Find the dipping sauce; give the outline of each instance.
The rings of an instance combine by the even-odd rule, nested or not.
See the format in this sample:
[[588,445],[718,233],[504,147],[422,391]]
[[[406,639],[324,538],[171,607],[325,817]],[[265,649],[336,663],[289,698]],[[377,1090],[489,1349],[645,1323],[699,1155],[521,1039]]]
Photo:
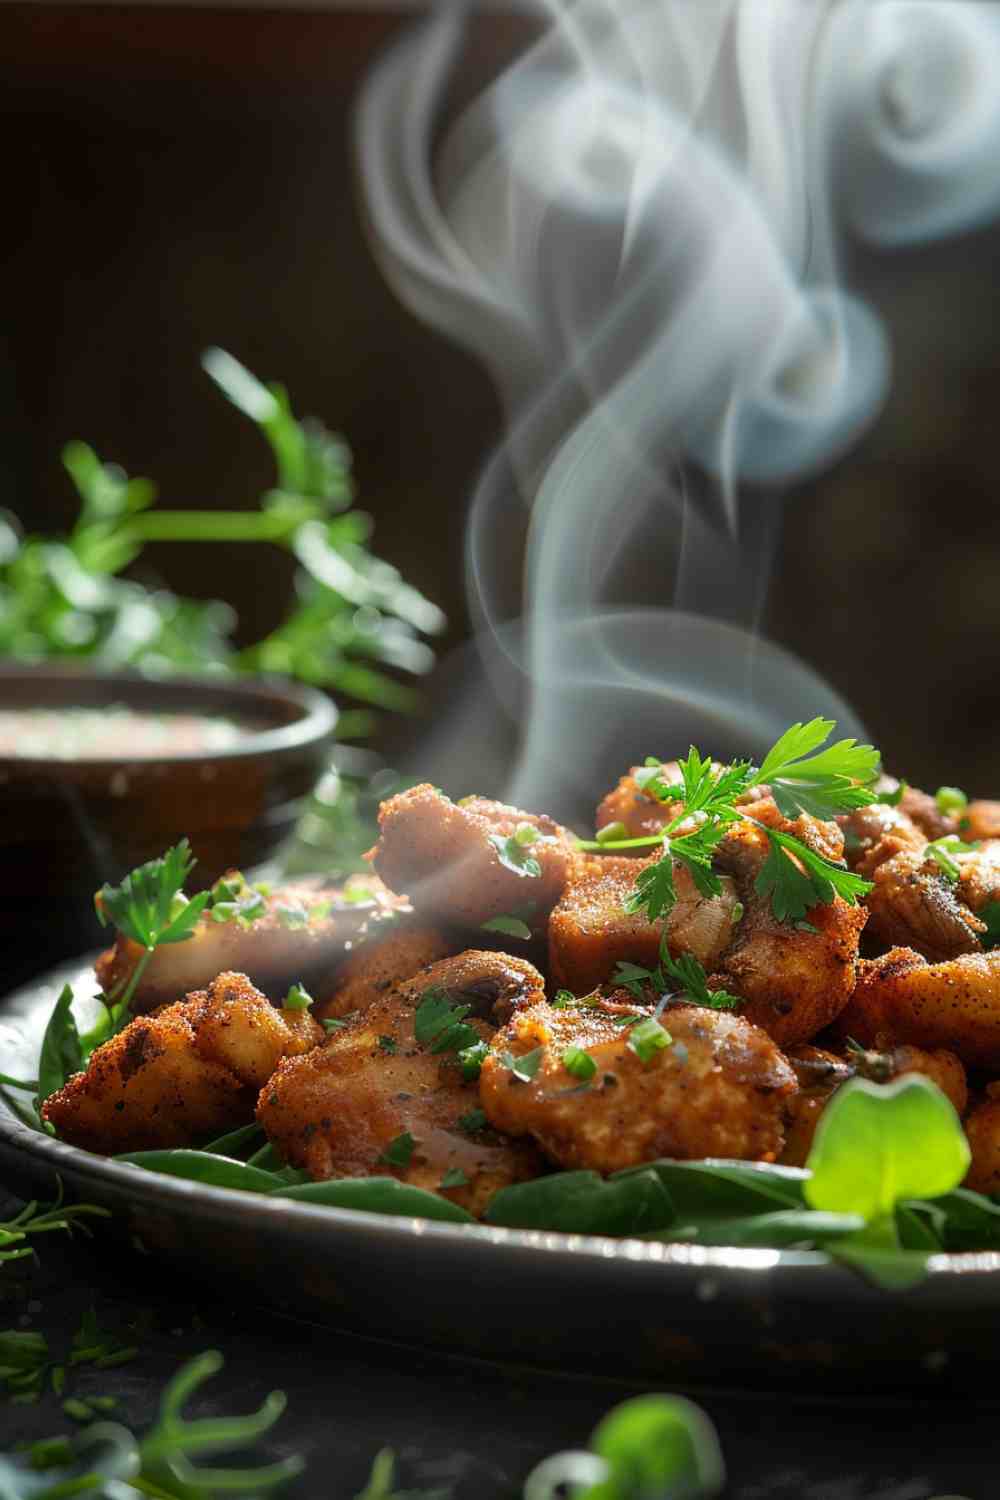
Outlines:
[[136,760],[212,753],[232,749],[252,726],[226,717],[184,712],[141,712],[117,703],[100,709],[80,707],[52,708],[0,708],[0,758],[14,757],[66,761],[114,759]]

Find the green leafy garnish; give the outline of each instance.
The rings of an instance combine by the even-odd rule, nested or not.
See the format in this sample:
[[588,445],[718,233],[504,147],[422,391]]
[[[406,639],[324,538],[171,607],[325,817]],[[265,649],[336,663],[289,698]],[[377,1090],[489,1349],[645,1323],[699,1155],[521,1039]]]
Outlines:
[[597,1064],[590,1054],[580,1047],[573,1045],[563,1051],[561,1062],[570,1074],[581,1081],[586,1081],[594,1077],[597,1071]]
[[876,792],[875,799],[877,803],[895,807],[900,805],[908,789],[908,783],[904,780],[900,780],[894,791],[882,790]]
[[509,1051],[504,1051],[499,1054],[499,1061],[505,1068],[509,1069],[516,1079],[522,1082],[530,1082],[535,1076],[544,1056],[545,1050],[544,1046],[539,1046],[529,1052],[516,1056]]
[[980,940],[984,949],[990,950],[1000,944],[1000,902],[991,901],[975,914],[987,925],[984,933],[980,934]]
[[440,1183],[441,1189],[449,1189],[460,1188],[468,1185],[469,1179],[461,1169],[454,1168],[446,1171]]
[[183,838],[162,856],[135,869],[116,886],[104,885],[97,896],[98,914],[105,925],[112,923],[127,937],[150,951],[162,945],[191,939],[200,915],[210,901],[210,893],[203,892],[191,899],[174,915],[174,898],[183,892],[183,886],[195,863],[187,838]]
[[508,870],[521,877],[534,878],[541,876],[541,864],[530,852],[531,846],[543,839],[543,835],[530,823],[522,823],[517,826],[512,834],[505,838],[498,834],[489,835],[489,841],[494,848],[502,865]]
[[27,1241],[28,1236],[44,1233],[63,1231],[71,1234],[76,1227],[89,1232],[86,1219],[92,1217],[109,1217],[108,1210],[93,1204],[64,1205],[60,1186],[59,1196],[52,1204],[40,1207],[36,1200],[29,1202],[13,1218],[0,1222],[0,1262],[24,1258],[34,1253]]
[[951,883],[956,883],[961,877],[961,867],[952,856],[956,854],[968,854],[979,847],[974,843],[967,843],[958,837],[951,834],[928,843],[924,851],[925,858],[929,859],[936,863],[945,878]]
[[471,1005],[452,1005],[446,993],[440,988],[432,987],[424,992],[414,1016],[414,1029],[416,1040],[422,1045],[427,1045],[432,1053],[436,1054],[448,1051],[461,1051],[478,1043],[480,1039],[478,1032],[463,1019],[471,1012]]
[[647,1017],[631,1027],[627,1044],[644,1065],[650,1063],[658,1052],[670,1046],[672,1039],[669,1033],[652,1017]]
[[72,1075],[82,1070],[85,1065],[84,1052],[72,1011],[73,990],[67,983],[62,989],[47,1023],[41,1046],[38,1070],[38,1089],[35,1107],[40,1110],[45,1101],[62,1087]]
[[742,998],[722,990],[709,990],[704,968],[692,954],[681,954],[675,959],[671,956],[665,937],[661,941],[658,967],[653,971],[629,962],[619,961],[610,983],[627,990],[638,999],[645,999],[644,990],[659,994],[679,993],[687,997],[692,1003],[714,1009],[735,1009],[743,1003]]
[[377,1037],[377,1046],[381,1052],[390,1055],[398,1053],[398,1042],[390,1035],[384,1034]]
[[504,915],[489,920],[481,924],[484,931],[493,932],[525,940],[529,940],[533,936],[530,926],[519,917]]
[[731,826],[742,818],[757,824],[770,842],[770,853],[758,877],[756,890],[771,899],[778,920],[799,920],[817,903],[830,904],[838,895],[852,905],[871,885],[808,848],[800,839],[758,822],[738,800],[754,787],[768,785],[779,811],[790,820],[806,814],[825,819],[872,803],[877,796],[869,787],[879,772],[879,757],[874,748],[846,739],[821,749],[835,726],[833,720],[817,719],[793,726],[777,741],[758,770],[745,760],[718,767],[692,746],[687,758],[678,762],[681,784],[664,782],[657,762],[635,776],[646,796],[670,804],[672,816],[660,835],[615,841],[606,836],[581,847],[600,849],[662,845],[662,857],[642,869],[624,904],[629,913],[644,913],[651,923],[670,911],[676,903],[675,862],[685,866],[700,894],[710,898],[722,892],[722,882],[712,866],[718,848]]
[[768,827],[767,834],[771,848],[755,880],[755,889],[761,896],[769,897],[776,920],[795,922],[803,920],[810,909],[817,904],[831,904],[837,895],[851,906],[872,888],[870,883],[819,855],[793,836]]
[[410,1132],[406,1131],[392,1139],[379,1157],[378,1162],[404,1169],[410,1165],[417,1142]]
[[477,1134],[487,1126],[487,1118],[484,1111],[480,1108],[476,1107],[459,1117],[456,1122],[456,1127],[464,1133],[471,1136]]
[[945,815],[963,813],[967,807],[969,799],[965,792],[959,788],[950,786],[942,786],[937,789],[935,800],[939,811]]
[[308,1010],[313,1003],[313,998],[301,984],[296,982],[289,989],[282,1003],[282,1008],[293,1010]]
[[469,1082],[475,1081],[480,1075],[482,1064],[489,1051],[489,1043],[484,1040],[477,1040],[477,1042],[460,1050],[458,1054],[458,1060],[461,1066],[464,1081]]

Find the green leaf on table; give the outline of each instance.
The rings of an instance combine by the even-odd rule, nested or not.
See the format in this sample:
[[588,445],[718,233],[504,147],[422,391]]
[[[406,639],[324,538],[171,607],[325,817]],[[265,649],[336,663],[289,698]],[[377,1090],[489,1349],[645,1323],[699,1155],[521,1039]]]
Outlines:
[[684,1397],[651,1395],[630,1399],[609,1412],[590,1438],[590,1449],[607,1464],[607,1478],[581,1491],[574,1489],[577,1500],[633,1500],[642,1496],[669,1496],[684,1500],[709,1500],[720,1493],[725,1484],[725,1469],[715,1428],[704,1412]]
[[633,1235],[651,1233],[668,1226],[675,1218],[670,1198],[655,1172],[639,1168],[620,1178],[603,1179],[597,1172],[584,1170],[558,1173],[501,1189],[492,1200],[484,1216],[485,1223],[507,1227],[609,1235]]
[[868,1223],[889,1218],[899,1202],[909,1199],[934,1199],[955,1189],[965,1176],[971,1154],[958,1115],[944,1093],[923,1076],[913,1074],[882,1086],[856,1077],[839,1089],[821,1116],[807,1166],[811,1174],[803,1190],[811,1207],[833,1213],[860,1214]]

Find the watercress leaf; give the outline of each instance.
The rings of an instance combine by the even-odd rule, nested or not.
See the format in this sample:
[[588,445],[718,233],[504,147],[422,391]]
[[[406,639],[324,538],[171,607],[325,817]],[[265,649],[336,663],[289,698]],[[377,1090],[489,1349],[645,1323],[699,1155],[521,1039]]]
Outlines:
[[474,1223],[473,1217],[452,1201],[404,1183],[391,1176],[309,1182],[298,1186],[274,1188],[270,1195],[300,1202],[360,1210],[389,1215],[416,1217],[455,1223]]
[[954,1107],[940,1089],[924,1077],[913,1074],[882,1086],[856,1077],[838,1090],[821,1116],[807,1166],[811,1175],[804,1189],[807,1202],[814,1208],[835,1212],[860,1214],[868,1222],[890,1217],[901,1200],[935,1198],[959,1186],[970,1164],[970,1150]]
[[73,994],[72,989],[68,984],[63,987],[47,1023],[41,1046],[38,1069],[38,1084],[37,1103],[39,1108],[52,1094],[61,1089],[69,1077],[83,1069],[85,1065],[82,1046],[72,1010]]
[[578,1500],[628,1500],[641,1496],[674,1496],[681,1500],[709,1500],[721,1493],[727,1477],[716,1432],[706,1413],[683,1397],[652,1395],[637,1397],[622,1403],[604,1418],[591,1437],[590,1446],[594,1453],[605,1460],[608,1467],[608,1478],[578,1493]]
[[141,1151],[119,1155],[115,1159],[155,1172],[199,1182],[218,1187],[237,1188],[253,1192],[271,1192],[276,1186],[274,1174],[250,1165],[237,1159],[195,1149],[177,1148],[171,1149]]
[[606,1180],[594,1171],[561,1172],[502,1189],[492,1200],[484,1217],[486,1223],[509,1227],[613,1235],[645,1234],[667,1227],[675,1217],[670,1198],[655,1172],[638,1169],[620,1178]]

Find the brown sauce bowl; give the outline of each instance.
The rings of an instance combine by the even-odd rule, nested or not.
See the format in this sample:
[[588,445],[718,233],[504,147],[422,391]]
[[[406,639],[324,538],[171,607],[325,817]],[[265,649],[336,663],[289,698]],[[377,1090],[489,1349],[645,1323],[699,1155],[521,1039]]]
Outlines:
[[338,711],[324,694],[288,680],[265,678],[227,679],[179,676],[152,678],[129,672],[91,672],[72,665],[22,665],[0,664],[0,707],[7,709],[107,709],[119,705],[139,713],[221,716],[242,726],[237,742],[223,749],[131,755],[126,743],[116,753],[74,760],[0,753],[0,992],[55,960],[93,948],[105,937],[94,912],[93,894],[105,881],[116,883],[135,866],[156,857],[186,834],[198,862],[189,881],[189,891],[210,886],[227,868],[249,868],[275,855],[292,831],[306,799],[329,762]]

